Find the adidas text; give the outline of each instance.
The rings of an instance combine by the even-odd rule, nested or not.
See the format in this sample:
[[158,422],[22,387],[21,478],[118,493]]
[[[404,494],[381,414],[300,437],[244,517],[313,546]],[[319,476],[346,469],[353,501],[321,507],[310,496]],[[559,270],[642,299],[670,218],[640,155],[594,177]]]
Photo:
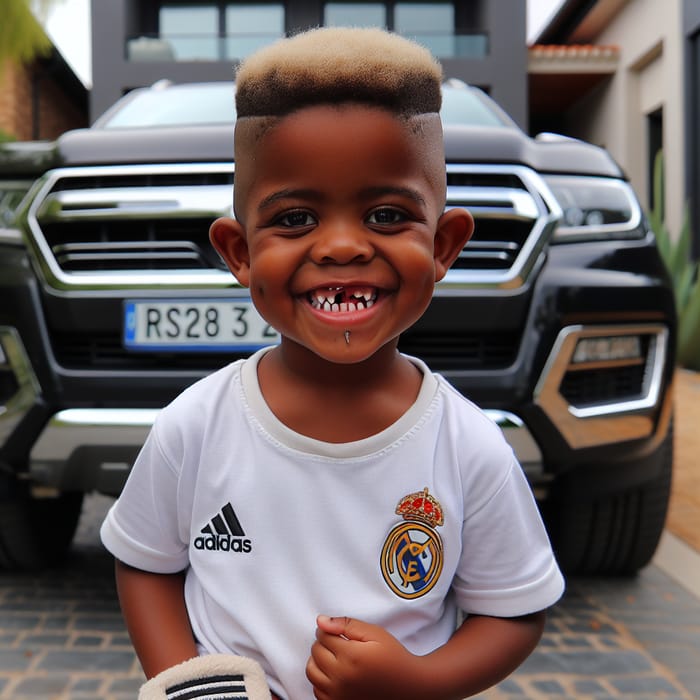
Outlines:
[[235,538],[225,534],[220,534],[216,535],[197,536],[194,541],[194,548],[200,550],[248,553],[252,551],[252,543],[250,539]]

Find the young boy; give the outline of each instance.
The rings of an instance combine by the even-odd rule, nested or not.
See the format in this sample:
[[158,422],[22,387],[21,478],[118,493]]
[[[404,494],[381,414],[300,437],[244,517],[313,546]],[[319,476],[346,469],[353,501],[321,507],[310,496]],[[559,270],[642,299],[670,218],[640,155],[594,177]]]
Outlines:
[[[148,678],[197,655],[229,653],[259,661],[274,696],[291,700],[462,698],[486,689],[512,672],[534,648],[543,632],[544,611],[560,597],[564,585],[526,480],[499,430],[482,413],[421,362],[397,352],[398,336],[419,318],[429,304],[434,288],[473,233],[472,216],[460,208],[444,212],[446,188],[440,117],[441,68],[425,49],[395,35],[373,29],[317,29],[282,41],[249,58],[237,73],[235,219],[219,219],[211,226],[211,240],[262,315],[282,335],[280,344],[230,365],[194,385],[161,412],[121,496],[101,529],[104,543],[116,558],[120,601],[137,654]],[[456,631],[458,608],[467,615]]]

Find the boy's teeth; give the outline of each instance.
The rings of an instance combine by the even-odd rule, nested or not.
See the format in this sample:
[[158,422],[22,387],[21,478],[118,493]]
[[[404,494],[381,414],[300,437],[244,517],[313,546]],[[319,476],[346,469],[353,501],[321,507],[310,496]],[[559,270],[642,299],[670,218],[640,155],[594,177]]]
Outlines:
[[354,289],[334,288],[327,288],[313,291],[309,295],[309,300],[312,306],[317,309],[329,312],[350,312],[370,308],[374,303],[377,297],[377,293],[376,289],[370,288],[358,288]]

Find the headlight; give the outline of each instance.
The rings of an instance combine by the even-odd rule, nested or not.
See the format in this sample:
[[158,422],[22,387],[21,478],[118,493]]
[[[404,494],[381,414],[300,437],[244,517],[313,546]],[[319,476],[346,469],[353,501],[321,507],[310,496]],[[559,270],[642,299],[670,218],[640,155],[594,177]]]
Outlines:
[[610,178],[573,176],[545,176],[545,180],[563,211],[563,218],[555,232],[554,242],[563,242],[585,238],[600,239],[626,237],[640,237],[645,233],[640,226],[642,218],[641,208],[631,187],[624,181]]

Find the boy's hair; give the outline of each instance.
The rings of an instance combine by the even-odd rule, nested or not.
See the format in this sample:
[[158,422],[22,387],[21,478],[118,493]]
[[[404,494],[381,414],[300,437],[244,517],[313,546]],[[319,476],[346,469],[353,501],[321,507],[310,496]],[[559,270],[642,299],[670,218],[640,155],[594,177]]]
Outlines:
[[387,31],[375,28],[326,27],[313,29],[263,48],[245,60],[238,69],[236,80],[236,108],[239,117],[283,116],[303,107],[324,103],[355,102],[378,106],[398,115],[407,116],[440,112],[442,71],[439,63],[428,50],[414,42]]

